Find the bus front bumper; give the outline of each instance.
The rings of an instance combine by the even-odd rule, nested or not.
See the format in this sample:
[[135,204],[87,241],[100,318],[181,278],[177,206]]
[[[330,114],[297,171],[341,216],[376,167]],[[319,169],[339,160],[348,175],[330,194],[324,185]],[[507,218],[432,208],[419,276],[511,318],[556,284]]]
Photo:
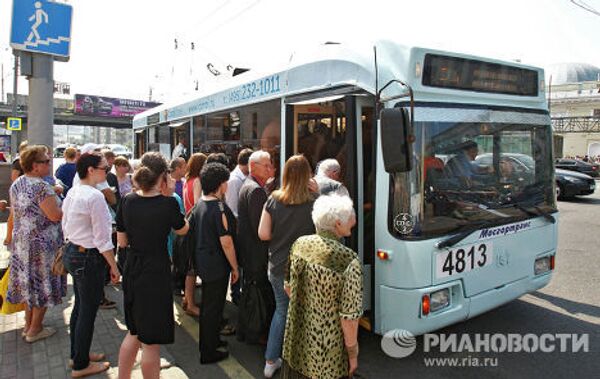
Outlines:
[[[415,289],[401,289],[380,285],[379,289],[380,319],[376,321],[376,332],[382,334],[395,329],[401,329],[409,331],[414,335],[419,335],[440,329],[458,322],[474,317],[543,287],[549,283],[553,273],[549,272],[538,276],[523,278],[506,284],[502,286],[465,299],[461,280],[430,287]],[[421,304],[422,296],[445,288],[450,288],[451,298],[449,306],[426,316],[422,315]]]

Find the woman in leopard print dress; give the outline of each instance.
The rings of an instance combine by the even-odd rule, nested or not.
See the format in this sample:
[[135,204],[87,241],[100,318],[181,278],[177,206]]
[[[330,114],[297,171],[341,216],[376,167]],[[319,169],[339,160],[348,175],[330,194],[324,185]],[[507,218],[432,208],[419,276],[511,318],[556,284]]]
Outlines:
[[357,367],[358,345],[357,340],[358,320],[362,313],[362,299],[363,287],[362,266],[356,253],[342,244],[340,238],[349,236],[356,220],[352,202],[348,197],[336,195],[318,197],[311,214],[318,234],[300,237],[291,248],[285,285],[290,298],[284,341],[282,378],[330,378],[334,379],[351,376]]

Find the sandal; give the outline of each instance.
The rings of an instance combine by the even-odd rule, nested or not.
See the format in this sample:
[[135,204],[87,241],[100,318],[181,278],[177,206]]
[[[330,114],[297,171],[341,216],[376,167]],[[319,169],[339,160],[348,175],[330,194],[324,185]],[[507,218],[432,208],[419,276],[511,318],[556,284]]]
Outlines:
[[[89,353],[89,361],[92,362],[99,362],[105,359],[106,357],[104,353],[91,353],[93,352]],[[74,363],[72,359],[69,359],[69,367],[72,368]]]
[[52,328],[48,327],[44,327],[40,332],[33,336],[27,336],[25,337],[25,341],[29,343],[33,343],[40,340],[45,339],[55,334],[56,330]]
[[71,377],[75,378],[79,378],[96,374],[106,371],[110,366],[110,362],[91,362],[85,369],[79,370],[72,370]]

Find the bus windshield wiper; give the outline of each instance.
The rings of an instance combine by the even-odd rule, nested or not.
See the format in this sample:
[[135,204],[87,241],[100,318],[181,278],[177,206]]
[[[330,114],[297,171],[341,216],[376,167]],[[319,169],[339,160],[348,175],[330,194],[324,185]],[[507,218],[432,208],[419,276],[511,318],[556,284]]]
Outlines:
[[436,243],[436,248],[440,249],[453,246],[467,237],[472,233],[477,230],[486,227],[496,226],[498,224],[504,224],[506,220],[488,220],[464,225],[462,225],[454,231],[459,233]]
[[541,216],[543,217],[548,221],[553,224],[556,223],[556,219],[553,217],[547,212],[543,210],[538,206],[534,206],[530,208],[526,207],[521,204],[517,203],[516,203],[512,205],[518,209],[531,216],[537,217]]

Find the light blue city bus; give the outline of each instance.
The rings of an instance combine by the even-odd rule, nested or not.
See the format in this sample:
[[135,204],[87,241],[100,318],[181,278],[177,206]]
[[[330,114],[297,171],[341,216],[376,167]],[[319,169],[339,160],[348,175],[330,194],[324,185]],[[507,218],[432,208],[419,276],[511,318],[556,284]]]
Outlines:
[[314,169],[321,160],[335,157],[342,166],[342,179],[355,203],[358,224],[347,243],[357,251],[364,265],[364,327],[381,335],[393,329],[404,329],[418,335],[473,317],[545,286],[551,280],[557,245],[557,210],[553,177],[552,132],[545,94],[543,70],[517,63],[415,47],[406,47],[386,40],[364,47],[352,47],[341,44],[325,44],[311,51],[295,53],[287,66],[278,71],[264,74],[252,70],[220,83],[219,89],[202,91],[182,101],[165,104],[136,116],[133,121],[136,155],[155,149],[169,155],[180,137],[185,138],[189,152],[222,152],[231,157],[234,166],[238,150],[247,147],[269,151],[278,170],[289,156],[304,153]]

